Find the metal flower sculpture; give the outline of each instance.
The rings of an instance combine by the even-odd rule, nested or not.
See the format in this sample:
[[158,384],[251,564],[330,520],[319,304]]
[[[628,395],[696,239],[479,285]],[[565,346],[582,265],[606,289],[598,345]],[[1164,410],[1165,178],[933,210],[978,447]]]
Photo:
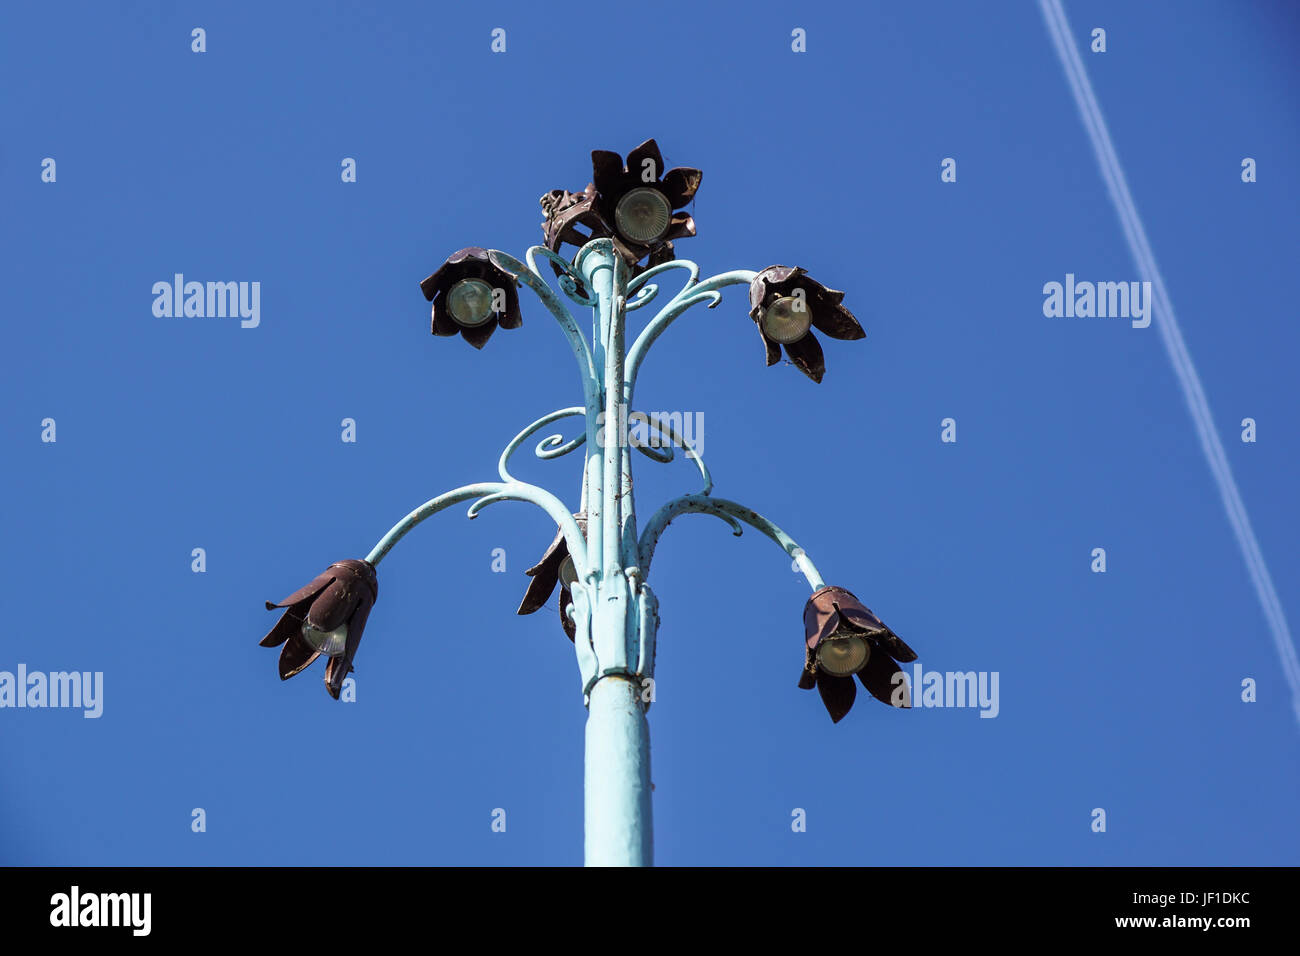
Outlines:
[[301,672],[323,654],[329,658],[324,680],[328,691],[337,701],[345,678],[354,669],[352,663],[370,611],[377,598],[377,575],[373,564],[363,560],[345,560],[334,564],[304,587],[278,603],[266,602],[267,609],[287,608],[278,622],[259,643],[265,647],[284,646],[279,659],[280,679],[287,679]]
[[825,371],[823,350],[810,328],[814,328],[833,338],[844,340],[863,339],[865,333],[853,315],[841,305],[844,293],[830,289],[809,278],[803,268],[775,265],[760,271],[750,283],[750,314],[758,328],[766,350],[766,365],[777,364],[783,346],[792,363],[814,381],[820,383]]
[[498,326],[508,329],[517,329],[522,324],[516,277],[490,260],[487,251],[479,247],[467,247],[456,252],[436,271],[421,282],[421,288],[427,300],[432,301],[432,333],[437,336],[453,336],[459,333],[472,346],[481,350]]
[[649,268],[674,259],[673,239],[696,235],[694,219],[682,209],[692,201],[703,177],[700,170],[683,166],[666,171],[657,143],[651,138],[628,154],[626,165],[619,153],[603,150],[592,151],[593,180],[580,194],[557,188],[540,199],[546,217],[543,226],[545,247],[557,254],[564,243],[581,246],[597,238],[610,238],[620,257],[630,266],[633,276],[641,271],[643,259]]
[[604,150],[592,151],[593,179],[596,195],[594,207],[608,227],[612,228],[616,248],[632,266],[649,256],[654,263],[673,259],[671,240],[696,234],[695,222],[689,213],[680,211],[693,200],[702,178],[701,169],[680,167],[665,171],[662,156],[654,139],[649,139],[629,152],[625,166],[619,154]]
[[[569,586],[575,579],[573,564],[563,532],[559,531],[537,565],[524,571],[532,579],[517,611],[519,615],[532,614],[546,604],[558,583],[561,587],[559,611],[562,628],[571,641],[575,641],[576,627],[566,612],[573,599]],[[586,514],[579,513],[574,516],[580,529],[586,534]]]
[[826,586],[816,590],[805,606],[806,658],[798,686],[805,689],[816,687],[833,722],[837,723],[850,711],[856,696],[855,673],[870,694],[884,703],[903,708],[910,707],[910,690],[906,676],[896,662],[916,661],[917,655],[850,592],[842,588]]

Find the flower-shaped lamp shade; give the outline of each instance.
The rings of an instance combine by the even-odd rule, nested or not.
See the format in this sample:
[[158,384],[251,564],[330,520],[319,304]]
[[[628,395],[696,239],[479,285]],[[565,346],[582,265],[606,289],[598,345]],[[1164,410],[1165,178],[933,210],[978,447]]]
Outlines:
[[841,303],[844,293],[830,289],[811,279],[801,267],[769,266],[757,274],[750,284],[750,314],[756,324],[766,350],[766,365],[771,366],[778,362],[783,348],[792,363],[815,382],[821,382],[825,372],[824,353],[813,329],[833,338],[845,340],[864,339],[865,333],[855,318]]
[[[533,613],[545,605],[558,584],[561,588],[559,606],[560,619],[563,630],[571,641],[575,640],[576,628],[566,612],[572,601],[571,587],[577,580],[573,561],[562,531],[559,531],[537,565],[524,571],[532,579],[517,612],[521,615]],[[582,534],[586,533],[586,513],[578,513],[574,515]]]
[[354,669],[352,663],[371,609],[377,598],[377,575],[374,566],[363,560],[347,560],[335,563],[305,586],[278,603],[266,602],[267,610],[285,608],[285,613],[260,643],[264,647],[283,646],[279,661],[279,670],[282,680],[295,676],[324,654],[328,659],[325,676],[326,688],[335,699],[339,698],[344,679]]
[[632,265],[648,257],[653,264],[672,259],[671,240],[696,235],[694,219],[683,209],[693,200],[702,178],[702,171],[682,166],[665,171],[663,159],[655,140],[650,139],[633,149],[625,161],[618,153],[598,149],[592,152],[594,197],[593,208],[611,234],[620,253]]
[[842,588],[826,586],[816,591],[805,605],[805,663],[799,682],[800,688],[809,689],[816,687],[833,722],[837,722],[849,712],[857,695],[854,674],[871,695],[882,702],[900,708],[910,707],[910,689],[905,675],[897,663],[915,661],[918,656],[850,592]]
[[498,326],[508,329],[518,328],[522,323],[516,277],[492,261],[484,248],[469,247],[455,252],[437,271],[421,282],[421,288],[427,300],[432,301],[432,333],[437,336],[452,336],[459,334],[474,347],[481,349]]

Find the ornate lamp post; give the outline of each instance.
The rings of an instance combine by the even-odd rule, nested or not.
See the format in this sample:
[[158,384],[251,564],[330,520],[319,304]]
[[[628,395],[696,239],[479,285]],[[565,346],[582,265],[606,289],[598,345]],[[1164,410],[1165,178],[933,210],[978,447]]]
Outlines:
[[[854,674],[871,694],[891,706],[910,707],[906,677],[893,661],[913,661],[916,655],[848,591],[827,586],[805,551],[777,525],[742,504],[713,496],[710,472],[692,444],[656,420],[641,419],[667,446],[639,441],[626,432],[640,369],[651,346],[678,317],[696,304],[718,305],[725,286],[749,285],[751,312],[772,365],[783,347],[799,370],[819,382],[824,372],[823,351],[811,329],[839,339],[862,338],[862,328],[840,303],[842,295],[785,266],[724,272],[701,280],[696,264],[674,257],[673,240],[695,234],[695,223],[683,210],[702,180],[699,169],[664,170],[657,145],[651,139],[623,158],[606,151],[593,152],[593,183],[579,194],[557,189],[543,197],[545,245],[530,247],[523,262],[501,251],[464,248],[421,284],[432,305],[432,332],[441,336],[459,335],[481,349],[495,329],[521,326],[518,285],[529,287],[555,319],[575,354],[584,404],[549,412],[522,430],[506,445],[498,464],[498,480],[462,486],[431,499],[398,522],[361,561],[340,562],[273,608],[288,608],[262,644],[282,645],[281,677],[294,676],[322,654],[328,658],[326,686],[336,698],[377,595],[376,568],[400,539],[428,516],[469,500],[468,518],[500,500],[526,501],[543,509],[558,524],[559,536],[536,569],[519,613],[537,610],[561,582],[561,622],[574,643],[588,715],[585,754],[585,860],[588,865],[651,865],[652,855],[650,758],[646,712],[651,704],[658,602],[648,584],[655,547],[671,521],[685,513],[711,514],[727,522],[738,536],[746,523],[771,539],[796,562],[814,593],[805,608],[804,663],[799,686],[818,689],[834,722],[854,703]],[[581,504],[576,515],[550,491],[512,476],[509,460],[538,430],[567,417],[582,417],[585,430],[569,440],[554,434],[536,444],[536,456],[550,460],[584,448]],[[632,480],[632,449],[662,463],[673,459],[673,447],[680,447],[700,472],[701,488],[662,504],[639,529]],[[626,315],[659,299],[658,281],[673,269],[686,272],[686,281],[626,347]],[[538,258],[549,261],[564,296],[594,313],[590,342],[538,266]],[[581,246],[571,262],[559,253],[565,243]]]

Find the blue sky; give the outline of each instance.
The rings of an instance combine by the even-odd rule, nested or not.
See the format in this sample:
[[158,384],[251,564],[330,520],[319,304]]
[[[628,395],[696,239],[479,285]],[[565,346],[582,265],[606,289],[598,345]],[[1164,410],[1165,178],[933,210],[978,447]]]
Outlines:
[[[497,333],[484,351],[432,335],[418,281],[466,244],[522,252],[540,239],[538,196],[589,181],[591,148],[618,150],[656,136],[669,164],[702,167],[695,238],[677,244],[706,274],[783,262],[846,292],[868,338],[827,344],[827,378],[817,387],[788,365],[766,368],[742,288],[680,320],[651,352],[637,397],[641,409],[701,411],[716,493],[758,508],[801,540],[829,582],[851,589],[919,652],[925,670],[998,672],[1001,709],[888,709],[864,695],[836,726],[813,693],[797,690],[806,585],[770,541],[699,516],[679,518],[661,542],[652,578],[662,618],[651,735],[659,864],[1295,864],[1298,730],[1277,653],[1157,332],[1117,319],[1045,319],[1044,282],[1139,278],[1036,4],[749,4],[741,17],[704,4],[612,5],[591,13],[527,4],[10,4],[0,16],[0,162],[10,363],[0,382],[0,568],[10,592],[0,670],[104,672],[103,711],[0,709],[0,862],[24,864],[576,864],[581,862],[583,709],[573,654],[550,609],[525,618],[513,613],[555,525],[530,505],[494,505],[472,523],[452,508],[405,539],[380,567],[380,596],[356,660],[357,702],[331,701],[319,665],[281,684],[274,652],[256,646],[276,617],[263,609],[338,559],[363,556],[397,518],[446,488],[493,477],[500,447],[533,418],[581,400],[568,346],[527,291],[522,330]],[[1297,13],[1286,3],[1093,3],[1065,7],[1274,580],[1292,622],[1300,612],[1295,357]],[[154,316],[151,286],[179,272],[199,281],[260,281],[261,322]],[[689,464],[636,461],[640,513],[696,485]],[[578,459],[519,460],[519,471],[577,506]],[[1107,29],[1107,53],[1087,51],[1092,27]],[[1257,159],[1258,183],[1240,181],[1241,158]],[[940,183],[942,158],[957,159],[957,183]],[[342,158],[357,160],[357,183],[340,182]],[[1258,441],[1240,442],[1242,418],[1257,420]],[[506,53],[489,51],[492,28],[506,29]],[[192,28],[206,29],[207,52],[191,53]],[[357,421],[356,444],[340,441],[342,419]],[[1242,679],[1257,681],[1258,702],[1241,702]],[[939,441],[945,417],[957,420],[957,442]],[[1095,547],[1106,548],[1106,574],[1089,570]],[[791,832],[792,809],[807,811],[807,833]],[[42,158],[56,159],[57,181],[41,182]],[[790,50],[794,27],[807,31],[807,53]]]

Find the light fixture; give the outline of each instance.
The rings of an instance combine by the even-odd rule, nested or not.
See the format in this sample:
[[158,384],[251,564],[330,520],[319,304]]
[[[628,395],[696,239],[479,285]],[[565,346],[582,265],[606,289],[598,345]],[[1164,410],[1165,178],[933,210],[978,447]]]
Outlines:
[[621,234],[635,243],[649,244],[659,240],[667,231],[671,223],[673,209],[667,197],[659,190],[646,187],[640,187],[630,191],[618,201],[615,211],[615,224]]
[[[606,150],[592,151],[592,183],[580,194],[557,190],[542,198],[547,217],[543,227],[546,245],[556,252],[564,241],[577,245],[594,238],[611,238],[617,252],[631,268],[632,275],[674,258],[673,241],[696,234],[695,222],[685,208],[692,202],[702,180],[701,170],[689,167],[666,168],[657,144],[652,138],[635,147],[624,159],[620,154]],[[580,225],[589,231],[584,237],[575,227]]]
[[498,326],[507,329],[518,329],[521,324],[517,277],[495,261],[489,251],[479,247],[466,247],[451,255],[436,271],[421,282],[421,289],[426,299],[432,303],[432,333],[436,336],[453,336],[458,334],[475,348],[482,348]]
[[322,655],[328,658],[325,675],[326,689],[335,700],[339,699],[344,680],[353,669],[353,661],[371,609],[377,599],[377,577],[374,565],[364,560],[344,560],[333,564],[309,583],[278,603],[266,602],[267,610],[284,609],[284,614],[260,643],[264,647],[282,646],[279,662],[280,677],[286,679],[298,674]]
[[778,298],[764,309],[760,321],[763,333],[770,339],[781,344],[791,344],[797,342],[807,334],[811,325],[811,314],[804,300],[791,296],[783,296]]
[[448,294],[448,308],[452,316],[458,324],[464,327],[476,327],[488,321],[492,314],[491,309],[493,290],[486,282],[476,278],[466,278],[458,281],[451,288]]
[[816,688],[833,722],[838,722],[850,711],[856,696],[855,676],[872,696],[883,703],[900,708],[910,708],[910,688],[905,674],[898,665],[916,660],[917,654],[850,592],[840,587],[823,586],[813,593],[804,608],[805,640],[805,662],[798,686],[809,690]]
[[865,334],[854,316],[842,306],[843,293],[829,288],[810,278],[802,268],[777,265],[762,269],[750,283],[750,316],[755,322],[765,346],[767,366],[775,365],[780,359],[783,348],[792,364],[815,382],[821,382],[825,371],[824,352],[816,334],[810,333],[810,327],[831,338],[846,340],[861,339]]

